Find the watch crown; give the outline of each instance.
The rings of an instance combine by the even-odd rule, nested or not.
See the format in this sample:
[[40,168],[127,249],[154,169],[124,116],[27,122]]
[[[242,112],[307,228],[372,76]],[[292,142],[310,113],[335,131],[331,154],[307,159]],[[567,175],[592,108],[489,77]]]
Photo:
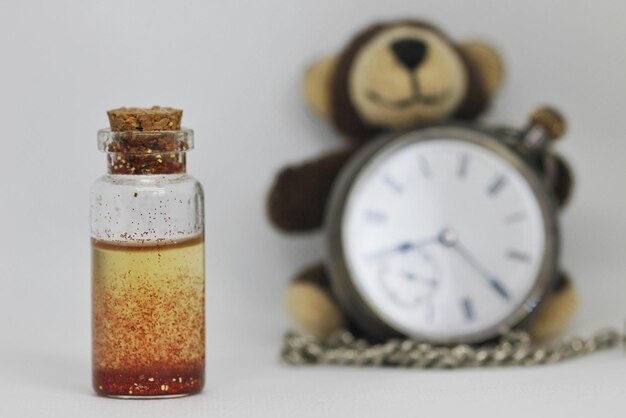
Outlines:
[[566,123],[564,118],[559,111],[552,107],[546,106],[542,106],[533,111],[530,117],[530,124],[532,125],[541,127],[545,132],[547,139],[552,140],[556,140],[564,135],[566,128]]

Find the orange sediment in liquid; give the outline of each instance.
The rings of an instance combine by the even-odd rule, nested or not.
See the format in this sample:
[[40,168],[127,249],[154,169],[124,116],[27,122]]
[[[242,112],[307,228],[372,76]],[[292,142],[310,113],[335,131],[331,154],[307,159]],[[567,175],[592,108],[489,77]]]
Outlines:
[[199,236],[178,242],[155,245],[131,245],[92,240],[93,354],[93,382],[96,392],[103,395],[131,397],[152,396],[177,396],[199,392],[204,384],[205,323],[204,310],[204,236]]

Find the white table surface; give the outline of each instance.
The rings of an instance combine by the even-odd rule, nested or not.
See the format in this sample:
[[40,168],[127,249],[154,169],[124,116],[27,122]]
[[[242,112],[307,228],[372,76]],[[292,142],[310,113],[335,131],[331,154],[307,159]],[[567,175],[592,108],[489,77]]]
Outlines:
[[[78,2],[0,2],[0,103],[2,196],[0,203],[0,417],[202,417],[437,416],[625,416],[626,354],[619,349],[553,366],[521,369],[425,371],[284,367],[277,361],[281,335],[289,327],[280,302],[290,274],[321,256],[320,235],[288,237],[277,233],[266,223],[263,198],[278,167],[337,146],[340,138],[308,114],[300,99],[300,75],[310,59],[340,47],[354,30],[377,18],[414,16],[433,19],[459,39],[482,35],[502,48],[508,68],[506,84],[485,121],[522,123],[535,104],[547,102],[559,106],[570,120],[570,132],[559,147],[572,162],[579,177],[575,197],[563,217],[564,241],[563,264],[571,272],[580,293],[581,307],[567,332],[587,334],[602,325],[620,326],[626,317],[626,136],[623,128],[626,117],[626,3],[618,1],[488,1],[400,0],[288,1],[268,0],[261,2],[140,1]],[[197,148],[190,156],[189,170],[204,183],[207,199],[207,294],[208,334],[207,385],[203,395],[168,401],[118,401],[95,397],[90,388],[90,329],[88,187],[105,169],[104,156],[96,151],[95,132],[107,124],[105,110],[119,105],[170,105],[185,108],[185,125],[196,128]]]

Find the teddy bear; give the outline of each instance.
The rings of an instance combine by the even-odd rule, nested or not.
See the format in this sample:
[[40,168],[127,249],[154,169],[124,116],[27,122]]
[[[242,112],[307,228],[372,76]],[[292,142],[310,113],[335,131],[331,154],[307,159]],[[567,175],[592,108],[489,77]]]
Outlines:
[[[487,43],[476,41],[457,43],[441,30],[425,21],[399,20],[375,24],[357,33],[339,53],[318,60],[307,71],[304,80],[304,93],[308,104],[315,114],[329,122],[347,142],[345,146],[309,161],[284,168],[277,175],[268,197],[268,211],[271,222],[280,230],[291,233],[314,231],[323,225],[325,208],[335,180],[344,165],[362,146],[381,134],[421,124],[449,120],[473,121],[483,114],[501,86],[504,75],[504,67],[498,51]],[[332,293],[326,268],[321,263],[302,270],[289,284],[286,296],[286,307],[294,325],[299,331],[323,341],[339,328],[348,328],[358,333],[337,303]],[[554,291],[538,311],[528,329],[532,336],[539,338],[549,337],[559,331],[571,317],[576,307],[576,295],[569,279],[562,273]],[[563,206],[569,198],[572,181],[570,170],[562,158],[554,153],[551,157],[555,169],[551,184],[559,206]]]

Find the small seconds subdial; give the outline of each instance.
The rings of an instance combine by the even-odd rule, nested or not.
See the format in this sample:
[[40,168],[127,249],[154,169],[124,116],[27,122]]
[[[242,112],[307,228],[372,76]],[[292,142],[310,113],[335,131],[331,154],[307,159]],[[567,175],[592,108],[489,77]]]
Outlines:
[[475,335],[498,326],[521,309],[536,285],[545,255],[545,215],[537,196],[526,177],[512,161],[479,143],[453,138],[437,138],[404,143],[374,157],[361,170],[348,192],[341,223],[341,236],[345,260],[355,288],[362,298],[390,327],[409,335],[444,341]]
[[438,273],[438,268],[435,262],[425,251],[403,247],[398,250],[376,254],[375,261],[380,266],[378,275],[381,287],[391,300],[401,306],[412,308],[417,304],[428,304],[438,287],[439,282]]

